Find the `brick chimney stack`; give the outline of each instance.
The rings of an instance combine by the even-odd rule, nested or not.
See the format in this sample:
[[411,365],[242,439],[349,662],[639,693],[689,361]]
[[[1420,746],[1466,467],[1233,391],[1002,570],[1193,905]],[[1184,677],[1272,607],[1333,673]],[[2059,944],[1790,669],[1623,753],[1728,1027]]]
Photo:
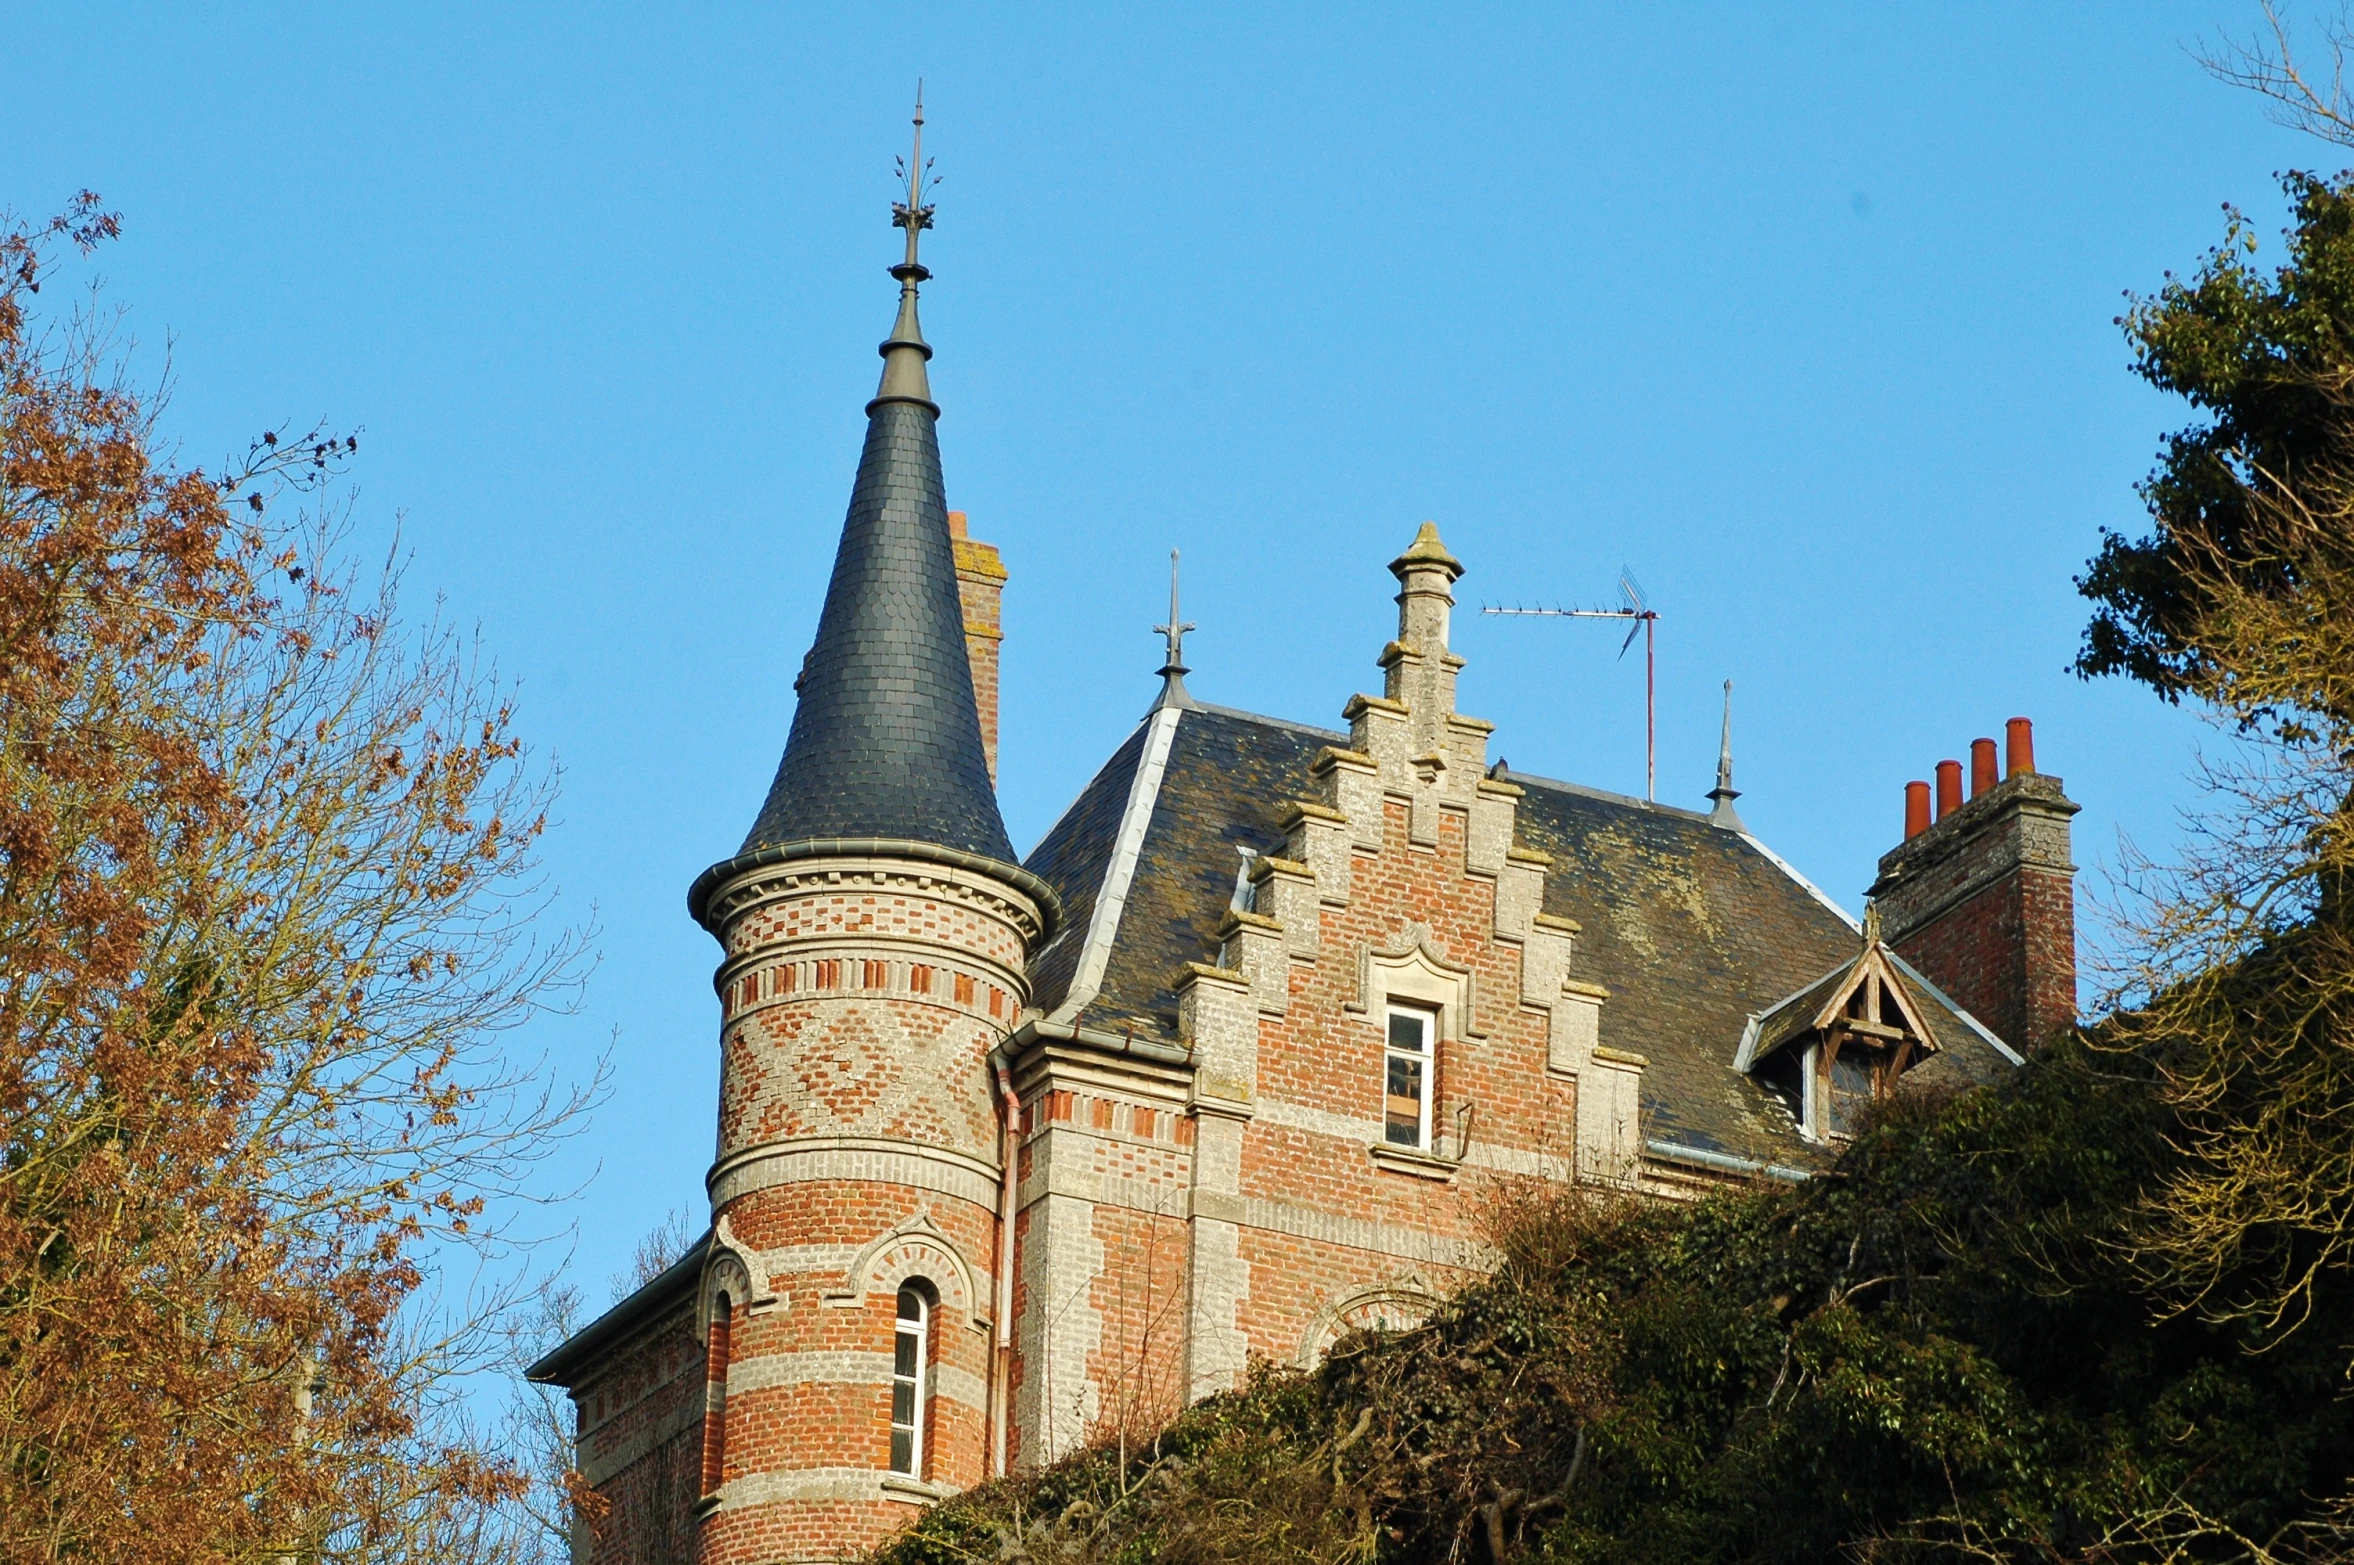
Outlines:
[[2029,720],[2015,717],[2006,730],[2009,775],[1993,781],[1991,740],[1972,745],[1973,794],[1960,802],[1958,763],[1940,764],[1936,819],[1919,825],[1926,788],[1907,785],[1907,839],[1880,859],[1872,895],[1889,944],[2008,1044],[2023,1052],[2041,1044],[2077,1017],[2070,818],[2080,807],[2066,797],[2059,778],[2035,772]]
[[997,773],[1002,588],[1008,575],[996,546],[969,538],[966,513],[952,510],[948,514],[973,687],[989,774],[993,783]]

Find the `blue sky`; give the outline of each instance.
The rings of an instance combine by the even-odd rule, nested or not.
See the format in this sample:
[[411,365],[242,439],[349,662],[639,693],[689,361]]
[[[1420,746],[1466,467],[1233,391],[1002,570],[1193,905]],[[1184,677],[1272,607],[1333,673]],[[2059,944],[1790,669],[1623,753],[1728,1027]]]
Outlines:
[[2113,316],[2217,240],[2227,199],[2279,227],[2274,170],[2337,163],[2201,72],[2186,47],[2256,20],[2252,4],[1350,7],[745,7],[11,8],[0,63],[0,206],[40,215],[88,185],[125,215],[99,266],[152,371],[170,346],[169,432],[204,463],[279,420],[359,426],[362,543],[404,538],[419,601],[439,592],[521,686],[523,726],[566,776],[549,862],[575,912],[595,912],[604,957],[580,1009],[532,1038],[572,1070],[613,1039],[617,1092],[567,1168],[588,1182],[575,1264],[591,1297],[668,1208],[699,1202],[717,1092],[711,943],[683,913],[688,880],[738,844],[773,770],[829,565],[892,305],[891,170],[920,74],[942,183],[925,308],[950,498],[1007,557],[1002,795],[1016,843],[1033,843],[1151,700],[1169,548],[1184,549],[1193,689],[1206,700],[1333,724],[1394,624],[1386,562],[1429,516],[1464,560],[1461,697],[1517,769],[1642,791],[1642,666],[1605,626],[1481,619],[1481,602],[1608,600],[1625,565],[1659,608],[1660,796],[1696,806],[1713,779],[1719,682],[1734,678],[1740,806],[1754,829],[1851,909],[1900,826],[1900,786],[2021,712],[2078,800],[2078,860],[2096,872],[2122,831],[2164,847],[2199,727],[2133,688],[2066,673],[2084,613],[2069,581],[2107,528],[2140,526],[2134,483],[2183,411],[2132,380]]

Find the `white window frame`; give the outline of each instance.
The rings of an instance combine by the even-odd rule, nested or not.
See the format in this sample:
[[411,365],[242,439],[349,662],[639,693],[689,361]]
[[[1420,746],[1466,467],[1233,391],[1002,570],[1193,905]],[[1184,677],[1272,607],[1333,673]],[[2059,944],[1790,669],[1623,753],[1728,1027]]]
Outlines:
[[[1412,1059],[1420,1066],[1417,1140],[1410,1145],[1413,1151],[1432,1152],[1432,1129],[1440,1016],[1435,1010],[1411,1005],[1389,1004],[1384,1009],[1382,1041],[1381,1108],[1382,1143],[1393,1146],[1406,1145],[1390,1140],[1388,1078],[1393,1059]],[[1422,1029],[1423,1047],[1419,1053],[1394,1047],[1390,1041],[1392,1022],[1399,1017],[1412,1018]]]
[[[925,1469],[924,1435],[928,1400],[927,1385],[932,1305],[924,1290],[910,1282],[894,1292],[893,1414],[888,1468],[892,1472],[921,1480]],[[899,1348],[910,1338],[914,1345],[914,1370],[910,1376],[898,1372]],[[896,1415],[899,1388],[903,1385],[909,1386],[912,1423],[902,1423]],[[913,1320],[897,1313],[900,1299],[913,1296],[918,1310]],[[909,1457],[904,1468],[898,1464],[896,1446],[903,1431],[908,1437]]]

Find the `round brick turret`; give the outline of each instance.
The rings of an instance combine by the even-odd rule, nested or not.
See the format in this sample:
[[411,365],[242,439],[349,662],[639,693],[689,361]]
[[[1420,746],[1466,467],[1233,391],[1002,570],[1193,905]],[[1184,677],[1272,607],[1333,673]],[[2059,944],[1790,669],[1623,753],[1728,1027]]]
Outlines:
[[[740,851],[696,880],[689,910],[719,941],[722,1064],[716,1157],[707,1182],[713,1215],[694,1302],[704,1361],[697,1559],[704,1565],[830,1560],[871,1548],[934,1500],[985,1479],[1003,1445],[1012,1341],[1001,1324],[1009,1115],[991,1059],[1029,1000],[1024,964],[1055,916],[1053,891],[1015,863],[991,783],[996,571],[980,637],[972,633],[944,491],[918,306],[918,241],[933,213],[913,181],[893,220],[906,234],[900,300],[817,633],[797,679],[791,727],[772,787]],[[985,731],[972,663],[984,651],[991,715]]]
[[[808,852],[737,872],[709,890],[702,917],[721,941],[722,1077],[717,1157],[709,1178],[715,1237],[703,1303],[714,1368],[699,1559],[707,1565],[824,1558],[870,1546],[912,1519],[912,1508],[990,1475],[1001,1141],[989,1059],[1027,1000],[1023,956],[1044,930],[1047,895],[1016,871],[908,845],[897,851]],[[903,1333],[916,1337],[921,1376],[911,1397],[898,1350]],[[907,1334],[901,1320],[903,1289],[921,1296],[921,1331]]]

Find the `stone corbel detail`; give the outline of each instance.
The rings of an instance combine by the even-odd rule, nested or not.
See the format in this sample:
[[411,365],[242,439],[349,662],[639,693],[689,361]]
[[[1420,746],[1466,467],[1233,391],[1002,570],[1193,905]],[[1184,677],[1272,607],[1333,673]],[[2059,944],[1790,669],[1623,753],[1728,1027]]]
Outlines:
[[[1462,773],[1484,780],[1487,743],[1496,725],[1487,720],[1450,712],[1445,723],[1447,747],[1455,759],[1455,764]],[[1455,659],[1459,667],[1462,660]]]
[[725,1284],[720,1280],[723,1273],[741,1273],[740,1295],[748,1311],[761,1314],[776,1309],[780,1302],[771,1285],[764,1262],[757,1253],[741,1243],[732,1232],[728,1214],[723,1212],[714,1221],[709,1258],[705,1266],[701,1325],[707,1329],[710,1298]]
[[1306,863],[1264,853],[1255,859],[1249,874],[1255,908],[1273,917],[1283,927],[1286,951],[1292,958],[1314,960],[1320,948],[1319,890],[1315,876]]
[[1492,877],[1500,874],[1513,841],[1518,800],[1524,792],[1518,786],[1480,776],[1476,784],[1469,815],[1466,843],[1466,872],[1474,876]]
[[1289,965],[1283,925],[1276,919],[1257,913],[1230,910],[1218,929],[1224,966],[1243,975],[1260,1013],[1281,1017],[1288,1005]]
[[1592,1049],[1578,1077],[1576,1100],[1578,1174],[1581,1179],[1610,1184],[1631,1184],[1640,1168],[1642,1139],[1640,1115],[1642,1073],[1649,1062],[1639,1054],[1598,1046]]
[[1581,931],[1575,921],[1540,913],[1533,916],[1523,943],[1520,1003],[1550,1009],[1558,1001],[1571,969],[1576,935]]
[[1435,750],[1414,756],[1409,763],[1413,784],[1409,799],[1409,842],[1425,846],[1435,846],[1438,839],[1439,816],[1442,797],[1449,791],[1450,767],[1446,755],[1440,751]]
[[[1288,860],[1306,865],[1314,879],[1318,899],[1327,905],[1346,906],[1350,892],[1350,850],[1346,815],[1312,801],[1293,801],[1287,806],[1280,823],[1287,836]],[[1279,908],[1277,916],[1289,919],[1289,913]]]
[[1178,999],[1180,1036],[1193,1050],[1196,1098],[1247,1108],[1255,1102],[1259,1011],[1249,979],[1240,971],[1189,962],[1174,983]]
[[1523,849],[1508,848],[1499,872],[1495,896],[1495,935],[1499,940],[1526,941],[1535,918],[1541,912],[1546,873],[1552,862],[1548,855]]
[[1310,766],[1311,777],[1322,786],[1325,806],[1339,813],[1347,823],[1351,845],[1371,852],[1380,850],[1383,822],[1381,771],[1372,757],[1361,752],[1326,747]]

